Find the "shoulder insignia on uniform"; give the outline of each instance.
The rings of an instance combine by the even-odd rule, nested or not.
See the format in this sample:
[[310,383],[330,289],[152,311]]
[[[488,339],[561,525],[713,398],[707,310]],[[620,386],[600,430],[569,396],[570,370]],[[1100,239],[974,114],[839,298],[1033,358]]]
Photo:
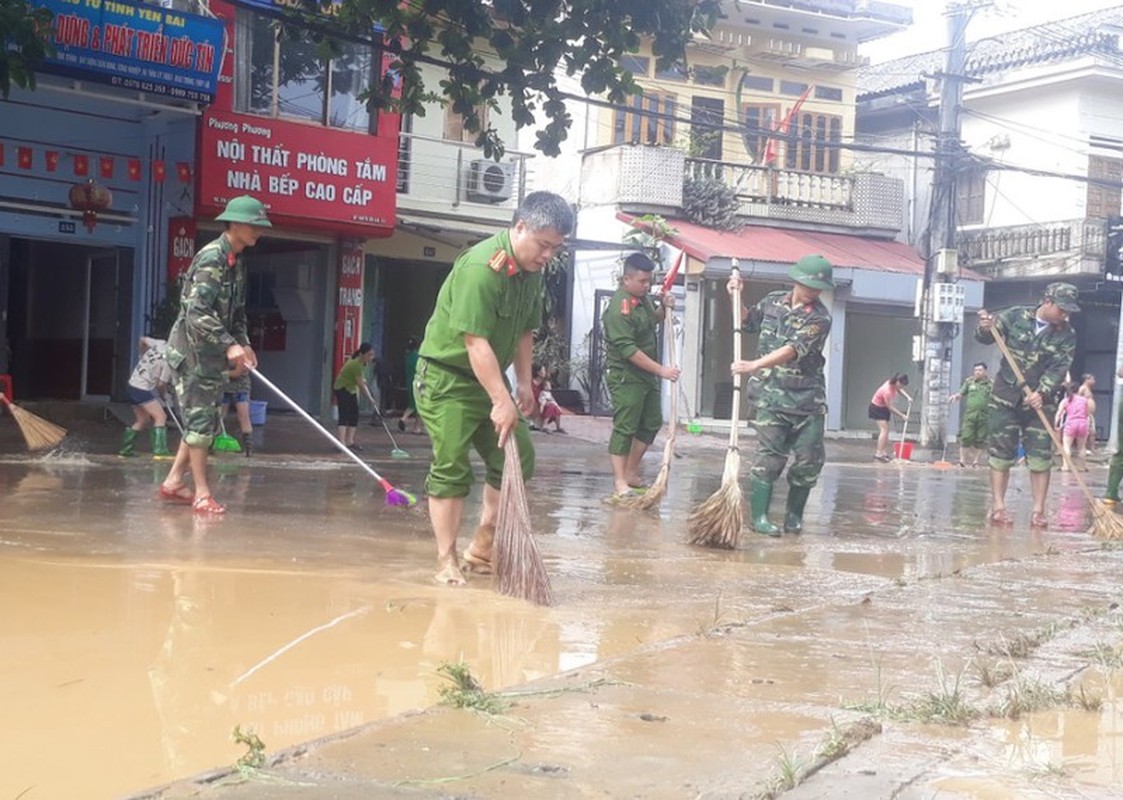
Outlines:
[[498,273],[506,266],[506,273],[508,277],[513,276],[517,271],[517,267],[513,258],[504,250],[500,249],[495,252],[488,263],[489,267],[494,271]]
[[621,304],[620,313],[625,316],[630,315],[632,307],[627,298],[623,298]]

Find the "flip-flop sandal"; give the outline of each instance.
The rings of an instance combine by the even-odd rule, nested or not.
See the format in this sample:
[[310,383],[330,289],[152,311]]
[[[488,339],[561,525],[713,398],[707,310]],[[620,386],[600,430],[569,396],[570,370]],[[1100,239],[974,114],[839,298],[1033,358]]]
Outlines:
[[212,495],[195,499],[192,505],[194,514],[201,514],[220,515],[226,512],[226,508],[216,501]]
[[641,495],[646,493],[650,487],[647,485],[640,484],[642,485],[629,485],[629,492]]
[[1046,514],[1039,512],[1034,512],[1031,516],[1031,527],[1036,528],[1047,529],[1049,526],[1049,522]]
[[987,518],[988,522],[999,525],[1010,525],[1014,522],[1012,517],[1007,511],[992,511],[988,513]]
[[167,502],[181,504],[190,505],[194,503],[194,494],[186,485],[181,484],[173,490],[161,484],[158,491],[159,498]]
[[622,504],[625,500],[638,498],[642,496],[643,492],[638,491],[631,487],[627,492],[621,493],[615,493],[602,499],[602,503],[612,506],[616,506]]

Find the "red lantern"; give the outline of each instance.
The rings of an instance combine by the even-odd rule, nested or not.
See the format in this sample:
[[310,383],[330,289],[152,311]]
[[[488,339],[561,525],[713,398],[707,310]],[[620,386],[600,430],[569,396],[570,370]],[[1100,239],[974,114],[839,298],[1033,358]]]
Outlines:
[[98,213],[106,210],[112,203],[112,194],[107,188],[97,183],[92,178],[84,182],[73,185],[69,192],[69,201],[72,208],[83,212],[82,219],[88,231],[93,232],[96,226]]

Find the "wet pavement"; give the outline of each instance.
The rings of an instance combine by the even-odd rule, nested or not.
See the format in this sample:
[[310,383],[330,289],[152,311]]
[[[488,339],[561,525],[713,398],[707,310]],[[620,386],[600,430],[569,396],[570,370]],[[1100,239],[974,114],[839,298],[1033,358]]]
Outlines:
[[[870,463],[868,441],[829,441],[829,464],[809,503],[805,535],[771,540],[746,532],[732,554],[683,546],[685,516],[719,484],[724,442],[717,436],[684,437],[660,515],[607,509],[606,421],[566,418],[570,436],[535,435],[540,460],[529,503],[558,604],[546,610],[494,594],[486,577],[459,591],[432,585],[433,547],[424,510],[388,509],[370,479],[320,443],[299,420],[270,416],[253,459],[223,455],[211,470],[228,518],[208,522],[154,498],[167,464],[113,458],[116,423],[80,423],[61,454],[30,459],[0,434],[0,709],[0,798],[160,796],[233,798],[548,797],[730,798],[762,796],[794,783],[784,798],[923,798],[1123,797],[1123,612],[1119,608],[1123,553],[1088,536],[1089,510],[1071,476],[1056,474],[1049,531],[1030,531],[1027,475],[1012,479],[1013,528],[985,527],[986,471]],[[359,433],[366,456],[397,485],[421,493],[427,439],[398,437],[413,459],[393,460],[385,433],[368,426]],[[459,661],[506,706],[491,714],[441,704],[442,665]],[[235,726],[256,732],[266,747],[266,768],[233,770],[246,748],[230,738]],[[1102,488],[1104,469],[1094,465],[1089,484]]]

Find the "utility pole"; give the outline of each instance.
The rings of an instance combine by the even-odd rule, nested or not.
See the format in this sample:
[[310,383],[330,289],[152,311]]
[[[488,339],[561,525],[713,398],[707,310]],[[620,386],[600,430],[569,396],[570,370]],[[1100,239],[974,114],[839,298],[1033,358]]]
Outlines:
[[957,170],[961,153],[960,108],[962,104],[966,59],[966,28],[974,7],[949,0],[946,8],[948,45],[941,79],[935,169],[929,218],[928,255],[924,276],[921,306],[922,410],[920,444],[926,447],[941,447],[947,440],[948,403],[951,379],[952,345],[957,325],[962,324],[962,300],[955,304],[955,282],[958,276],[956,257],[957,215]]

